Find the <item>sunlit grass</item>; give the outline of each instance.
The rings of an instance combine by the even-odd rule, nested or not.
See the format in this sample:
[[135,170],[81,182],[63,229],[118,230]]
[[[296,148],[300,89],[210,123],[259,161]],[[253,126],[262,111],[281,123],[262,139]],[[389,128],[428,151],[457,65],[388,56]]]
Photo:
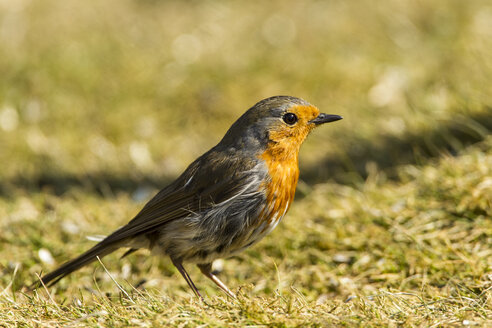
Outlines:
[[[35,194],[28,198],[18,196],[14,202],[3,201],[4,274],[1,279],[3,287],[11,284],[1,295],[5,311],[0,322],[14,324],[36,319],[54,325],[75,320],[81,326],[89,324],[123,325],[127,323],[144,326],[170,320],[174,324],[194,325],[198,324],[227,325],[234,322],[243,325],[351,324],[377,325],[395,323],[414,325],[484,323],[492,316],[491,241],[492,230],[491,193],[492,144],[490,139],[455,158],[446,158],[425,167],[407,166],[400,169],[402,183],[387,182],[381,174],[375,174],[359,187],[330,184],[316,185],[305,198],[297,202],[283,224],[259,245],[237,257],[224,261],[221,275],[240,296],[238,301],[229,300],[192,266],[189,272],[207,296],[205,304],[197,302],[187,286],[169,262],[143,256],[132,256],[118,261],[119,254],[104,258],[105,266],[131,296],[126,298],[98,263],[73,274],[50,290],[50,297],[43,288],[33,294],[13,292],[26,282],[32,281],[41,269],[53,269],[56,264],[88,248],[93,242],[86,240],[84,236],[112,230],[138,207],[127,196],[105,199],[82,194],[57,197]],[[45,249],[58,260],[42,258],[45,263],[39,261],[40,249]],[[39,221],[51,229],[40,228]],[[132,287],[143,283],[145,289]]]
[[[111,1],[88,3],[72,1],[0,1],[0,271],[0,326],[101,326],[206,325],[327,326],[486,326],[492,315],[492,211],[491,153],[492,103],[492,7],[486,0],[414,2],[394,1],[277,1],[271,2]],[[98,263],[71,275],[47,291],[27,292],[21,286],[95,244],[86,237],[107,234],[129,220],[152,194],[176,176],[195,158],[219,141],[232,122],[258,100],[281,93],[305,98],[323,111],[344,116],[344,120],[315,131],[301,149],[301,176],[296,201],[282,224],[260,244],[238,256],[219,263],[221,278],[240,295],[238,301],[229,300],[192,265],[189,273],[206,296],[206,304],[198,303],[170,262],[141,252],[119,261],[120,253],[103,258],[104,265],[131,297],[125,297]]]

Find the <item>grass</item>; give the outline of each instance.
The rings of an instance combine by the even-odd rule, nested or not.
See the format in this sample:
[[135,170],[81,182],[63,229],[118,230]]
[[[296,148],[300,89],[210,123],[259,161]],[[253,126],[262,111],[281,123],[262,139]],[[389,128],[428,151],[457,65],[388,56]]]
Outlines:
[[[88,5],[74,1],[0,2],[0,213],[0,326],[232,326],[403,326],[422,327],[489,326],[492,319],[492,120],[491,6],[487,1],[375,2],[365,0],[357,2],[290,1],[258,2],[109,1]],[[344,120],[314,132],[301,151],[301,177],[296,200],[285,220],[262,242],[238,256],[218,263],[221,278],[239,295],[237,302],[229,300],[195,268],[189,267],[190,274],[207,297],[204,304],[196,300],[169,260],[149,256],[144,250],[120,261],[117,253],[62,280],[56,287],[28,293],[22,286],[94,244],[87,236],[106,234],[128,221],[151,195],[179,174],[189,162],[216,143],[231,123],[256,100],[276,94],[289,94],[305,98],[326,112],[344,115]]]

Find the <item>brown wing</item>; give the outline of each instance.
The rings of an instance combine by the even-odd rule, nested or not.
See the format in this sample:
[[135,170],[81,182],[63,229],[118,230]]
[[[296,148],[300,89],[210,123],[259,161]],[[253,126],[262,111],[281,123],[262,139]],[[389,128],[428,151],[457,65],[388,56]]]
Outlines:
[[211,151],[192,163],[178,179],[155,195],[134,218],[126,225],[117,230],[105,239],[104,242],[112,243],[143,234],[151,233],[169,221],[185,217],[203,211],[238,194],[249,184],[252,178],[251,169],[257,164],[255,160],[223,155],[222,153]]

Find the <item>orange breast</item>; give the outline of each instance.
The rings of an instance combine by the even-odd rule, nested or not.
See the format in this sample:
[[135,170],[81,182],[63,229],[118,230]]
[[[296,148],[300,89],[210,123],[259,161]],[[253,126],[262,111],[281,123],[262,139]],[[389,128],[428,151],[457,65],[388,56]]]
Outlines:
[[260,224],[265,223],[264,229],[273,228],[284,215],[290,207],[294,198],[297,183],[299,174],[297,155],[297,151],[295,151],[289,156],[280,156],[273,147],[269,147],[260,157],[267,165],[270,178],[261,188],[266,191],[267,204],[260,214]]

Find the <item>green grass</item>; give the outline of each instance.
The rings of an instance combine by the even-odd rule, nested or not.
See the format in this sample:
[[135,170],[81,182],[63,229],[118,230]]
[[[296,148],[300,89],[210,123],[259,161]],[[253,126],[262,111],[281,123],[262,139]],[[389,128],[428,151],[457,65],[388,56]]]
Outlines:
[[[98,3],[39,1],[0,2],[0,254],[0,326],[146,326],[391,326],[437,327],[442,326],[489,326],[492,319],[492,112],[492,6],[486,1],[387,1],[383,3],[331,1],[222,2],[218,1],[109,1]],[[303,97],[325,112],[343,115],[344,120],[318,130],[309,137],[301,152],[301,177],[296,200],[286,218],[270,236],[242,254],[219,263],[220,277],[239,295],[237,302],[228,299],[194,267],[189,267],[190,274],[206,296],[205,304],[197,301],[170,262],[143,251],[120,260],[121,252],[102,259],[105,267],[122,287],[118,287],[98,262],[62,280],[56,287],[27,293],[23,285],[94,244],[87,236],[107,234],[130,219],[151,195],[179,174],[187,164],[217,142],[229,126],[245,109],[261,99],[278,93]]]

